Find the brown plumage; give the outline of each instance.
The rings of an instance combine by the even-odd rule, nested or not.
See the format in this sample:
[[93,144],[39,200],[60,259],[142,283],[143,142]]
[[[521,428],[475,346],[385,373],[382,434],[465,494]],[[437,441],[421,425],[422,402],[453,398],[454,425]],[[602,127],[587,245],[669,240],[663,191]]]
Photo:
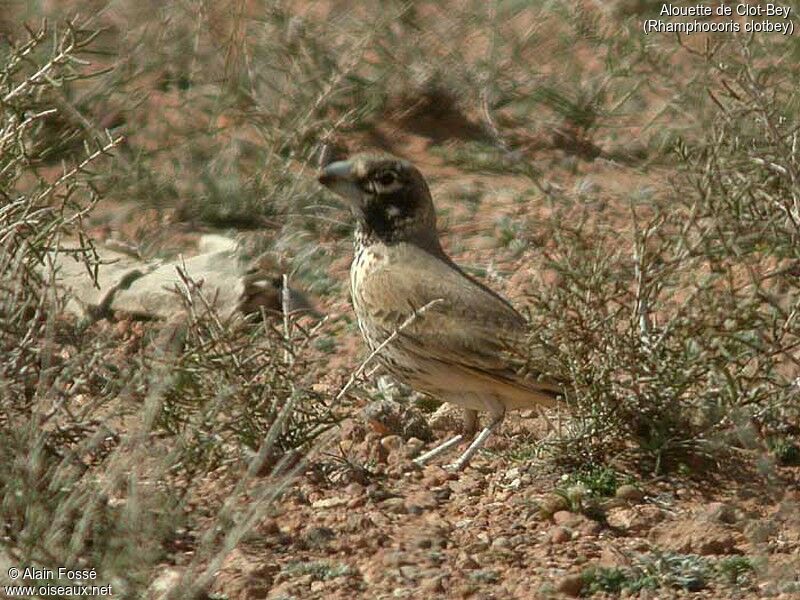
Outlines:
[[[521,346],[526,333],[526,321],[506,300],[465,273],[444,252],[438,239],[435,210],[427,184],[419,171],[411,163],[391,156],[363,154],[327,165],[319,180],[347,201],[356,219],[355,254],[351,269],[351,294],[359,326],[367,343],[373,351],[394,334],[395,338],[379,351],[378,359],[393,374],[416,389],[465,408],[467,433],[475,430],[477,411],[488,411],[492,419],[454,466],[461,470],[495,427],[502,421],[506,410],[554,406],[562,388],[556,383],[524,373],[526,362]],[[422,463],[462,440],[460,435],[418,458]]]

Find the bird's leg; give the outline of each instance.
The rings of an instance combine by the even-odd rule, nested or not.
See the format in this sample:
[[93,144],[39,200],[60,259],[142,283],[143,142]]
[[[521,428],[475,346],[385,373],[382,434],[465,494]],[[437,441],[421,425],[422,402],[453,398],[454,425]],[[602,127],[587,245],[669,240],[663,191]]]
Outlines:
[[503,421],[505,414],[505,406],[499,401],[493,399],[491,400],[486,400],[486,405],[490,412],[492,421],[481,431],[466,450],[457,461],[448,467],[455,471],[459,471],[463,470],[477,451],[491,434]]
[[478,411],[473,409],[464,408],[464,413],[463,432],[465,437],[471,438],[476,434],[478,427]]
[[460,443],[464,438],[464,434],[458,434],[416,458],[413,462],[418,465],[422,466],[431,460],[450,449],[452,447]]
[[455,436],[416,458],[413,462],[420,466],[435,458],[463,440],[474,436],[477,429],[477,410],[464,408],[464,418],[463,433]]

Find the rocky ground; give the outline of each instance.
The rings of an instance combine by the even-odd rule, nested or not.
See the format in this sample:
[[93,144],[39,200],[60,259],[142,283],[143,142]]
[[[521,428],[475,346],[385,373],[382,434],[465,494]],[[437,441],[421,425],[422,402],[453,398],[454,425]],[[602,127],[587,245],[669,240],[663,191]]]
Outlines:
[[[592,498],[567,486],[558,472],[544,470],[534,462],[514,462],[500,456],[513,439],[502,434],[463,474],[451,473],[438,464],[419,468],[408,459],[422,443],[392,434],[386,435],[352,420],[342,426],[341,447],[353,463],[322,456],[278,505],[273,516],[261,524],[225,563],[214,587],[227,598],[538,598],[569,596],[672,598],[798,598],[800,563],[800,469],[780,468],[768,474],[730,471],[703,482],[681,477],[618,485],[610,497]],[[357,456],[372,467],[367,471],[353,467]],[[506,429],[519,433],[525,424],[516,423]]]

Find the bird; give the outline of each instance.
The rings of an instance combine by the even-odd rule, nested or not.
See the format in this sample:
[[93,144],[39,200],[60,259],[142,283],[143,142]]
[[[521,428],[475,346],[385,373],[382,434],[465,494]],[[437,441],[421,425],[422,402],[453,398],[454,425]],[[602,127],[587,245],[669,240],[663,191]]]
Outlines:
[[[361,334],[377,360],[389,373],[412,388],[464,409],[464,434],[453,437],[414,460],[421,466],[473,435],[472,442],[450,468],[460,472],[502,422],[508,410],[553,408],[561,403],[564,391],[561,381],[530,371],[524,344],[528,328],[527,320],[502,296],[466,273],[445,253],[438,234],[435,208],[428,184],[419,169],[409,161],[385,153],[362,153],[323,166],[317,180],[341,199],[355,218],[354,255],[350,270],[351,299]],[[489,422],[476,436],[479,412],[489,412]]]

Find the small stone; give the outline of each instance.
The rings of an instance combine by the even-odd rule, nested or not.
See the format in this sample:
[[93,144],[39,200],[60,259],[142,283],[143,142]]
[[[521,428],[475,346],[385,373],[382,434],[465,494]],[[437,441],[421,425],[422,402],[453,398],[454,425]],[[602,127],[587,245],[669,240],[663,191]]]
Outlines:
[[664,511],[655,505],[641,505],[632,507],[621,507],[609,509],[606,514],[606,522],[613,528],[636,532],[648,529],[663,521],[664,517]]
[[391,497],[391,493],[384,488],[377,485],[370,485],[367,489],[367,497],[371,500],[375,502],[380,502],[387,499],[387,498]]
[[552,518],[555,523],[559,525],[563,525],[571,527],[578,525],[583,520],[581,515],[569,511],[561,510],[553,514]]
[[554,544],[561,544],[569,541],[572,539],[572,535],[571,531],[567,528],[562,526],[557,526],[552,528],[549,535],[550,542]]
[[425,465],[422,472],[423,476],[423,481],[426,485],[427,488],[438,487],[442,485],[449,480],[450,473],[438,465],[435,464]]
[[381,445],[387,453],[392,454],[396,454],[402,448],[403,444],[403,439],[398,435],[389,435],[381,438]]
[[406,442],[405,447],[405,456],[408,458],[413,458],[419,455],[421,451],[425,444],[425,442],[416,437],[412,437]]
[[477,541],[468,545],[465,549],[468,553],[473,554],[479,554],[483,552],[489,548],[488,542],[484,541]]
[[312,548],[321,548],[327,546],[336,536],[335,532],[330,528],[326,527],[312,527],[305,533],[305,541],[308,546]]
[[275,519],[267,518],[262,524],[260,528],[262,535],[272,536],[280,534],[280,529]]
[[543,498],[539,504],[539,510],[543,517],[549,518],[557,512],[565,510],[569,507],[566,499],[560,495],[556,494],[549,494]]
[[420,587],[423,593],[432,594],[440,594],[444,592],[444,587],[442,583],[442,576],[436,576],[434,577],[426,578],[420,583]]
[[345,489],[345,493],[351,496],[355,496],[362,495],[365,490],[364,486],[356,482],[354,482],[347,485]]
[[702,512],[702,517],[710,522],[729,524],[735,524],[739,519],[736,508],[726,503],[720,502],[711,502]]
[[486,483],[484,479],[473,478],[468,478],[464,478],[459,480],[449,481],[448,485],[451,491],[456,495],[471,496],[480,494],[483,487]]
[[629,484],[625,484],[618,487],[615,494],[616,498],[633,503],[641,502],[644,497],[644,492],[635,486]]
[[360,495],[362,496],[357,496],[348,501],[347,506],[349,508],[358,508],[364,506],[366,503],[366,495]]
[[479,563],[471,556],[466,556],[462,559],[458,560],[456,564],[459,569],[466,570],[471,570],[479,568]]
[[414,541],[414,545],[418,548],[423,549],[427,549],[432,547],[433,543],[430,537],[419,537]]
[[501,536],[494,539],[491,544],[491,548],[502,549],[510,549],[511,546],[508,538],[504,536]]
[[419,509],[419,512],[435,508],[439,503],[436,494],[430,491],[423,490],[410,494],[406,499],[406,505],[409,510],[415,509]]
[[406,553],[398,551],[389,552],[383,556],[383,564],[388,567],[400,567],[404,565],[410,564],[410,560]]
[[610,568],[622,567],[626,567],[630,566],[630,562],[621,551],[611,546],[606,546],[601,549],[600,556],[597,562],[598,566]]
[[599,522],[588,520],[581,525],[579,529],[582,535],[589,537],[595,537],[599,535],[602,530],[602,526]]
[[406,565],[399,568],[400,573],[405,579],[414,580],[418,578],[419,574],[419,570],[417,567],[413,566]]
[[373,521],[368,516],[358,513],[352,513],[347,516],[343,529],[348,532],[365,532],[374,527],[375,525]]
[[349,502],[347,498],[339,497],[332,497],[318,500],[313,502],[312,505],[313,508],[324,508],[322,509],[334,508],[345,505]]
[[571,597],[579,597],[583,587],[583,580],[580,574],[570,574],[561,579],[561,580],[556,587],[556,591]]
[[407,514],[408,511],[405,502],[405,498],[388,498],[381,503],[382,508],[387,512],[395,514]]

